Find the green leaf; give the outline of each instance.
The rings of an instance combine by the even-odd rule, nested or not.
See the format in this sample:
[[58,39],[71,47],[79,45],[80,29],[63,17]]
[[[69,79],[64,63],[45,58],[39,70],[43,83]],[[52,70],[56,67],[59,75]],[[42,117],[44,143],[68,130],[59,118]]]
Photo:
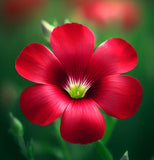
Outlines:
[[128,153],[128,151],[126,151],[120,160],[129,160]]
[[110,152],[106,147],[101,140],[96,142],[94,143],[96,143],[96,147],[97,151],[100,156],[102,160],[113,160],[112,156]]

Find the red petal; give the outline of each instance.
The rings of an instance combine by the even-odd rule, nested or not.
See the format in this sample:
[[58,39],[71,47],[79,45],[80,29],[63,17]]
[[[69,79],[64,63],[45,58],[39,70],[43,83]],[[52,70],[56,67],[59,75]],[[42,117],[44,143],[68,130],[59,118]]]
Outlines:
[[54,83],[54,84],[58,82],[60,83],[65,80],[64,79],[66,75],[62,68],[62,66],[60,63],[50,50],[46,47],[40,44],[36,43],[32,43],[25,47],[21,53],[20,54],[16,61],[15,67],[18,73],[25,78],[31,81],[38,83],[44,83],[42,84],[49,83]]
[[102,138],[104,134],[105,130],[105,122],[103,117],[97,106],[97,105],[94,101],[89,99],[90,100],[82,99],[84,100],[80,100],[74,101],[68,106],[63,114],[61,122],[61,126],[60,130],[61,132],[61,136],[67,141],[72,143],[76,143],[85,144],[93,142],[98,140]]
[[54,29],[50,36],[50,41],[51,47],[53,51],[56,56],[64,66],[64,67],[69,75],[71,75],[76,78],[79,78],[84,72],[90,57],[91,57],[92,54],[94,49],[94,36],[92,32],[87,27],[80,24],[74,23],[68,23],[70,24],[65,24]]
[[33,123],[43,125],[47,125],[51,123],[61,116],[61,115],[69,103],[69,100],[67,96],[64,95],[66,94],[57,87],[53,85],[47,85],[39,84],[26,88],[22,93],[20,99],[20,105],[21,109],[27,118],[27,119]]
[[138,59],[137,54],[135,50],[129,43],[122,39],[118,38],[113,38],[108,40],[103,43],[98,47],[93,55],[89,64],[87,75],[93,75],[94,79],[99,78],[105,76],[114,74],[118,74],[127,72],[131,70],[136,66]]
[[103,110],[103,111],[112,116],[118,118],[123,119],[128,118],[134,115],[138,109],[141,103],[142,97],[142,88],[139,82],[139,81],[132,77],[123,75],[112,75],[114,76],[109,76],[103,79],[103,81],[94,88],[96,89],[91,90],[91,96],[93,96],[93,98],[100,106]]

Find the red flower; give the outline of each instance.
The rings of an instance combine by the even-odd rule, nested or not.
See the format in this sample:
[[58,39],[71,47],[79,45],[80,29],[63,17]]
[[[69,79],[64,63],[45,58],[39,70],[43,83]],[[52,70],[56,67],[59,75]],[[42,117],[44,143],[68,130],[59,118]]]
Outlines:
[[106,113],[114,117],[124,119],[133,116],[138,109],[142,98],[142,89],[140,83],[135,79],[129,76],[120,74],[130,71],[136,66],[138,58],[135,49],[128,43],[124,40],[119,38],[113,38],[108,40],[103,43],[94,51],[94,41],[95,41],[93,33],[85,26],[75,23],[69,23],[57,27],[51,32],[50,39],[50,43],[54,54],[43,45],[36,43],[30,44],[23,49],[16,61],[15,68],[20,75],[29,80],[40,84],[29,87],[22,92],[20,99],[20,106],[27,119],[36,124],[47,125],[54,121],[62,115],[61,125],[60,129],[62,137],[69,142],[85,144],[101,139],[105,131],[105,122],[103,117],[98,108],[98,106]]
[[6,19],[4,20],[10,23],[18,23],[22,21],[25,21],[26,18],[30,18],[36,11],[37,13],[39,9],[43,7],[42,6],[46,3],[45,1],[47,0],[6,0],[2,3],[3,9],[2,14],[4,19]]
[[90,1],[88,2],[83,2],[78,5],[77,12],[76,14],[89,21],[90,21],[99,26],[104,26],[110,24],[116,23],[118,24],[120,23],[125,30],[131,29],[135,27],[138,24],[139,20],[139,10],[138,6],[135,3],[131,2],[113,1]]

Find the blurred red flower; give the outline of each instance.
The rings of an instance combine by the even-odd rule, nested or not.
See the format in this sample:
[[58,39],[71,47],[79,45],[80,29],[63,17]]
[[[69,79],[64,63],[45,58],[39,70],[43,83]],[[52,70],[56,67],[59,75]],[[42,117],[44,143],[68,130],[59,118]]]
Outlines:
[[139,8],[136,3],[129,1],[110,1],[106,0],[102,1],[103,0],[98,0],[96,1],[92,0],[90,1],[83,1],[79,3],[76,12],[77,12],[76,14],[80,19],[84,18],[84,19],[92,22],[98,26],[105,26],[112,23],[112,24],[115,23],[122,25],[125,31],[126,30],[134,28],[138,23],[140,18],[140,15]]
[[47,0],[5,0],[4,2],[3,0],[2,7],[2,15],[5,21],[9,23],[16,23],[14,24],[22,22],[29,18],[30,18],[36,13],[45,5],[46,1]]
[[142,89],[139,81],[132,77],[120,74],[130,71],[136,66],[138,59],[135,49],[128,43],[124,40],[119,38],[113,38],[108,40],[103,43],[94,51],[95,40],[94,35],[91,30],[87,28],[87,27],[77,23],[69,23],[56,27],[51,33],[50,38],[50,42],[53,53],[47,48],[41,44],[35,43],[30,44],[23,49],[16,61],[15,66],[18,73],[25,78],[33,82],[40,83],[27,88],[23,91],[20,98],[20,106],[27,119],[36,124],[47,125],[54,121],[62,115],[61,125],[60,129],[62,137],[68,142],[86,144],[101,139],[105,131],[105,122],[103,116],[98,108],[98,106],[106,113],[114,117],[122,119],[128,118],[134,115],[139,108],[142,98]]

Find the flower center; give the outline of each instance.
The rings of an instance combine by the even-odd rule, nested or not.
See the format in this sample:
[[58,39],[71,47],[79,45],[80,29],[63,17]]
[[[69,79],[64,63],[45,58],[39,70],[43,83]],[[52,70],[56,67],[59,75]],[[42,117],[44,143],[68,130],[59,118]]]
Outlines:
[[81,83],[83,84],[75,83],[70,83],[69,86],[66,87],[66,91],[68,92],[71,97],[76,99],[83,98],[84,97],[86,93],[89,88],[88,85]]

